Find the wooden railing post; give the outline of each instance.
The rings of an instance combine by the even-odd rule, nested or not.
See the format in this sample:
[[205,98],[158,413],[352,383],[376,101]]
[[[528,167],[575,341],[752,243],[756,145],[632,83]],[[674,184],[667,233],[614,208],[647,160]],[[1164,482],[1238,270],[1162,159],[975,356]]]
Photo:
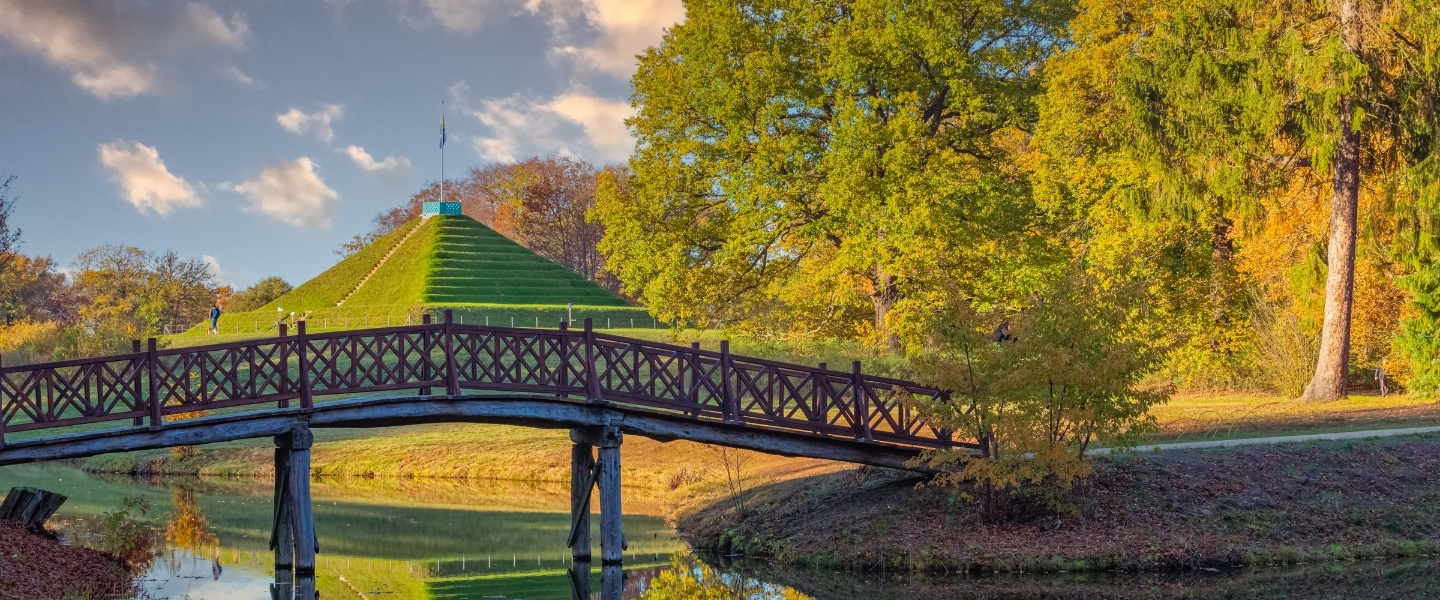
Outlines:
[[700,415],[700,404],[699,400],[702,374],[699,342],[692,342],[690,347],[692,353],[690,357],[691,369],[691,387],[687,397],[688,401],[694,404],[694,410],[692,414],[697,417]]
[[568,321],[560,320],[558,328],[560,332],[559,341],[560,348],[559,357],[559,372],[555,382],[562,388],[568,387],[569,383],[569,371],[568,367],[570,356],[570,352],[568,326]]
[[155,338],[148,338],[145,362],[148,374],[148,391],[150,428],[159,428],[162,424],[162,417],[158,390],[157,371],[157,346]]
[[731,369],[731,360],[728,340],[722,340],[720,344],[721,362],[720,366],[722,390],[723,410],[724,420],[727,422],[740,423],[738,403],[730,379]]
[[[5,448],[5,415],[7,415],[3,381],[0,381],[0,449]],[[0,374],[3,374],[3,357],[0,357]]]
[[312,388],[310,378],[310,366],[307,337],[306,333],[307,327],[305,319],[298,322],[297,337],[299,372],[300,404],[302,409],[309,409],[313,407]]
[[[278,332],[280,348],[280,359],[279,363],[282,379],[281,383],[283,392],[288,392],[294,388],[290,375],[289,366],[290,346],[289,342],[285,339],[288,335],[288,325],[285,323],[278,323]],[[288,408],[289,404],[289,399],[282,399],[277,402],[278,408],[283,409]]]
[[852,413],[854,420],[855,435],[857,440],[866,442],[873,441],[873,438],[869,423],[870,417],[868,398],[863,386],[863,378],[860,361],[852,361],[852,388],[854,404],[852,408]]
[[593,403],[602,403],[601,388],[596,369],[595,360],[595,343],[592,319],[587,317],[584,321],[585,364],[587,401]]
[[[144,358],[138,358],[132,373],[132,380],[131,384],[133,397],[135,401],[134,408],[138,409],[145,406],[142,387],[142,382],[143,376],[141,370],[144,364]],[[136,339],[132,341],[131,350],[133,354],[138,354],[142,352],[142,346],[140,340]],[[132,419],[132,426],[138,427],[144,425],[144,417],[137,415]]]
[[[433,377],[433,373],[431,363],[430,332],[428,327],[421,331],[422,340],[421,343],[422,348],[421,373],[421,381],[430,381]],[[422,325],[431,325],[431,315],[427,312],[422,315]],[[424,386],[419,389],[419,395],[424,396],[429,396],[432,389],[428,386]]]
[[454,349],[453,315],[451,309],[445,309],[443,329],[444,337],[444,347],[446,362],[446,380],[447,396],[459,396],[458,369]]

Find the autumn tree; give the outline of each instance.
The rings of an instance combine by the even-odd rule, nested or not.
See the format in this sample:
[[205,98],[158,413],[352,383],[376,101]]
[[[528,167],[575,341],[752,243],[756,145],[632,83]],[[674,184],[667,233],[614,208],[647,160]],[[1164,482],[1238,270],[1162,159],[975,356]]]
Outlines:
[[1206,212],[1220,225],[1224,207],[1264,208],[1255,202],[1298,181],[1313,181],[1329,189],[1329,224],[1323,320],[1317,366],[1303,397],[1328,400],[1346,395],[1349,359],[1358,215],[1362,185],[1392,199],[1391,205],[1402,206],[1434,194],[1436,128],[1440,121],[1434,109],[1438,88],[1436,48],[1440,41],[1434,7],[1422,1],[1209,0],[1164,7],[1154,27],[1121,64],[1116,87],[1126,99],[1135,134],[1131,153],[1155,175],[1154,197],[1181,207],[1214,206]]
[[217,287],[214,276],[203,261],[183,258],[173,251],[154,253],[130,246],[107,244],[82,252],[72,266],[73,285],[82,305],[78,311],[80,319],[94,329],[114,329],[117,335],[138,338],[163,332],[164,325],[176,324],[188,326],[203,319],[214,300]]
[[1068,2],[1046,0],[1022,3],[970,0],[931,3],[758,1],[732,2],[686,1],[687,20],[669,31],[660,46],[647,50],[632,81],[637,115],[629,121],[638,139],[628,189],[604,186],[594,214],[608,229],[601,249],[610,254],[610,269],[663,320],[762,326],[768,323],[809,333],[868,337],[882,344],[895,344],[890,314],[904,297],[928,286],[937,270],[974,275],[1006,253],[979,251],[1024,224],[1028,192],[1012,160],[1034,118],[1040,64],[1062,39],[1060,28],[1071,14]]

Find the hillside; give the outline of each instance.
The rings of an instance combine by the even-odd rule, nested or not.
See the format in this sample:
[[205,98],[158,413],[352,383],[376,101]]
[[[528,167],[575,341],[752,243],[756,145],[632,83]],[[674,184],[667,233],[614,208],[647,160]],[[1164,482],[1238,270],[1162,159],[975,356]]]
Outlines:
[[[551,327],[571,314],[565,308],[574,303],[576,320],[584,316],[621,323],[653,324],[646,310],[628,306],[622,298],[463,215],[441,215],[412,220],[265,306],[250,312],[223,314],[221,321],[222,333],[267,332],[281,313],[309,314],[310,328],[348,328],[419,321],[419,314],[449,308],[475,322]],[[185,333],[204,334],[209,324],[199,324]]]

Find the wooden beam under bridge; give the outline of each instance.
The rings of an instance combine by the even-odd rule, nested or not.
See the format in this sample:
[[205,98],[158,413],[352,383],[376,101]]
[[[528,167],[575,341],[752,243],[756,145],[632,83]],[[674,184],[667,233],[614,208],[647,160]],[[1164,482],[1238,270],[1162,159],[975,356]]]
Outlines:
[[104,454],[287,435],[297,428],[370,428],[432,423],[491,423],[557,429],[612,426],[627,434],[666,442],[680,439],[785,456],[815,458],[922,472],[936,471],[927,465],[908,465],[922,449],[846,439],[819,437],[805,431],[788,431],[715,421],[704,421],[679,413],[670,415],[617,403],[593,403],[539,395],[488,395],[372,397],[316,403],[312,408],[265,409],[169,422],[161,428],[136,427],[13,440],[0,449],[0,466],[50,460],[72,459]]

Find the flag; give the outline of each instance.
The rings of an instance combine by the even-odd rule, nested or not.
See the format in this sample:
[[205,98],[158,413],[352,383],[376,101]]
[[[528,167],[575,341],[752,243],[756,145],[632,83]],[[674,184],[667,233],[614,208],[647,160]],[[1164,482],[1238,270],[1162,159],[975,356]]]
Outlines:
[[445,122],[442,116],[441,125],[440,148],[443,149],[446,141]]

